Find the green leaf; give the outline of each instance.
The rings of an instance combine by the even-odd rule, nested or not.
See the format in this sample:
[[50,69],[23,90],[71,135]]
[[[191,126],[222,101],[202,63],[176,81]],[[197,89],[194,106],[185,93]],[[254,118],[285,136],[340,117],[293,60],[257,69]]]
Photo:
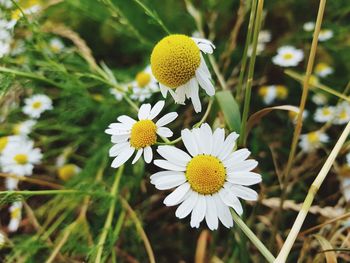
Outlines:
[[221,91],[216,93],[216,98],[221,109],[224,115],[225,120],[230,130],[239,133],[241,124],[241,116],[238,104],[237,103],[230,91]]

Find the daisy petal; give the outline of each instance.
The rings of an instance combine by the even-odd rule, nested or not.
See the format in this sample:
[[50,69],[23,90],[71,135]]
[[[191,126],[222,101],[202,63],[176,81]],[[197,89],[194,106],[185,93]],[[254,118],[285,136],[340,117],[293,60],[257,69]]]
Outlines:
[[212,196],[208,195],[205,196],[206,200],[206,210],[205,219],[208,226],[210,230],[216,230],[218,227],[218,219],[216,205],[214,200]]
[[176,171],[185,171],[186,169],[186,167],[184,166],[176,165],[168,161],[164,160],[154,160],[154,164],[159,167],[167,170]]
[[250,171],[256,168],[258,164],[259,163],[255,160],[249,159],[251,160],[246,160],[241,162],[232,164],[232,166],[229,166],[228,171],[229,172],[241,172]]
[[174,136],[173,135],[173,133],[169,128],[165,127],[159,127],[157,130],[157,134],[161,136],[166,138]]
[[185,195],[186,195],[190,188],[190,186],[188,183],[184,183],[178,187],[170,194],[164,199],[164,204],[167,206],[172,206],[178,204]]
[[116,144],[110,148],[109,152],[109,156],[112,157],[119,155],[121,152],[130,147],[130,146],[129,142],[124,142],[122,143]]
[[201,144],[203,148],[203,152],[210,155],[212,151],[212,146],[213,140],[212,142],[213,136],[212,131],[210,127],[207,123],[205,123],[201,125],[200,130]]
[[255,201],[258,199],[258,195],[257,192],[247,187],[246,187],[239,185],[235,185],[231,186],[231,191],[235,193],[236,196],[245,200],[251,201]]
[[175,175],[164,177],[164,176],[158,179],[156,184],[155,187],[160,190],[166,190],[177,187],[177,186],[181,185],[186,182],[187,179],[186,178],[184,174],[180,174],[180,173]]
[[190,130],[189,129],[185,129],[181,131],[181,136],[184,144],[187,150],[193,157],[199,154],[197,143],[196,145],[195,141],[194,136]]
[[131,127],[132,125],[136,123],[136,121],[130,117],[125,115],[121,115],[123,116],[120,116],[116,119],[120,122]]
[[184,218],[189,215],[192,211],[197,201],[198,197],[198,193],[190,190],[190,193],[187,199],[183,202],[181,204],[177,209],[175,213],[176,217],[180,218],[180,219]]
[[160,171],[162,172],[158,172],[152,175],[151,175],[150,179],[152,184],[156,184],[160,181],[158,180],[163,180],[163,178],[168,178],[174,176],[183,175],[184,177],[184,173],[183,172],[171,171]]
[[198,195],[197,201],[195,205],[191,215],[191,219],[190,223],[191,227],[195,227],[198,228],[200,224],[200,222],[204,219],[206,210],[206,200],[204,195]]
[[135,149],[131,147],[129,147],[117,156],[113,161],[111,165],[113,168],[117,168],[124,164],[132,155],[134,153]]
[[149,104],[142,104],[139,110],[138,115],[139,120],[141,120],[148,119],[148,118],[150,114],[151,109],[151,105]]
[[169,89],[168,87],[160,83],[159,84],[161,93],[164,98],[168,97],[167,96],[167,93]]
[[132,162],[132,164],[134,164],[138,161],[141,156],[143,152],[143,149],[142,148],[138,150]]
[[213,197],[214,200],[216,205],[217,213],[219,219],[226,228],[229,228],[233,226],[233,221],[229,208],[223,203],[218,194],[214,194]]
[[238,184],[247,186],[256,184],[261,182],[262,180],[261,175],[253,172],[234,172],[232,173],[228,173],[227,176],[227,180],[232,183],[234,184]]
[[228,136],[224,142],[224,144],[220,154],[218,156],[219,159],[224,160],[225,160],[228,155],[232,152],[234,147],[236,143],[235,144],[236,139],[240,136],[237,133],[233,132],[232,133],[228,135]]
[[218,156],[221,151],[222,150],[225,138],[225,133],[224,129],[220,128],[218,128],[214,131],[213,136],[213,144],[212,155],[214,156]]
[[158,115],[164,107],[165,103],[165,101],[160,101],[156,103],[151,110],[148,118],[149,119],[151,120],[157,116],[158,116]]
[[153,153],[151,147],[149,146],[147,147],[145,147],[144,150],[144,158],[146,163],[150,163],[151,162],[153,157]]
[[173,146],[159,146],[157,150],[158,153],[164,158],[170,162],[180,166],[182,167],[186,167],[186,166],[191,159],[191,157],[185,152]]
[[227,157],[223,162],[224,165],[229,167],[230,166],[234,165],[234,163],[242,162],[247,159],[250,154],[250,152],[248,149],[244,148],[242,149],[240,149],[232,153],[228,156]]
[[237,214],[242,215],[243,213],[243,209],[241,204],[239,200],[229,188],[230,187],[224,187],[219,191],[219,195],[224,204],[225,204],[228,206],[233,208],[237,213]]
[[166,125],[168,124],[177,118],[178,114],[175,112],[171,112],[165,115],[156,122],[157,127],[161,127]]
[[196,113],[201,112],[202,108],[199,96],[199,88],[197,80],[194,78],[193,77],[190,81],[189,86],[190,84],[189,96],[191,99],[194,109]]

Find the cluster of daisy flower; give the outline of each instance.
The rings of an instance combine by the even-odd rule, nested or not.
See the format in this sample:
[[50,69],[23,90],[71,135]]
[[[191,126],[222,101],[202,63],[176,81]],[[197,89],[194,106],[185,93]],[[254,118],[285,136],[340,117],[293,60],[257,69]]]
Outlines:
[[[191,214],[190,226],[198,228],[204,219],[211,230],[217,229],[220,221],[225,227],[230,228],[233,224],[230,208],[240,215],[244,212],[239,198],[252,201],[258,199],[258,194],[248,187],[261,182],[261,176],[251,171],[257,167],[257,161],[247,159],[250,153],[247,149],[237,149],[236,141],[239,135],[234,132],[225,137],[225,130],[220,128],[213,130],[207,123],[203,123],[197,128],[181,130],[181,138],[186,151],[170,145],[157,146],[156,152],[161,158],[154,160],[154,164],[164,170],[154,173],[150,178],[151,183],[159,190],[167,190],[174,189],[164,200],[165,206],[172,206],[179,205],[175,213],[178,218],[184,218]],[[211,77],[201,52],[211,54],[215,47],[208,39],[193,38],[183,35],[169,35],[157,43],[151,54],[151,71],[156,81],[155,84],[165,98],[169,92],[177,104],[185,104],[186,97],[191,100],[197,113],[202,109],[199,97],[199,85],[210,96],[214,96],[215,90]],[[155,155],[153,148],[161,137],[166,143],[173,133],[167,126],[177,118],[178,114],[174,112],[170,112],[159,118],[159,114],[165,108],[165,101],[159,101],[153,106],[149,104],[142,104],[138,112],[137,120],[125,115],[119,116],[116,122],[109,125],[105,132],[111,136],[111,141],[114,145],[109,149],[109,156],[115,158],[110,166],[117,168],[125,163],[136,153],[132,160],[132,164],[136,163],[142,155],[146,163],[151,163]]]
[[[9,174],[10,176],[6,178],[5,185],[8,190],[13,190],[17,189],[19,178],[17,177],[30,176],[33,172],[34,166],[40,163],[42,158],[42,154],[40,149],[34,147],[34,142],[29,137],[29,135],[36,124],[37,120],[41,115],[44,112],[52,109],[52,102],[50,98],[42,94],[37,94],[24,100],[25,104],[22,109],[23,113],[31,119],[18,123],[13,126],[13,135],[5,136],[0,138],[0,166],[1,172]],[[16,231],[19,225],[21,218],[21,213],[22,203],[19,201],[12,204],[9,209],[10,215],[9,231]]]
[[[334,35],[332,30],[328,29],[321,29],[320,31],[318,40],[321,42],[327,41],[328,40],[332,38],[333,36]],[[313,22],[307,22],[303,25],[303,29],[307,32],[310,32],[314,30],[315,26],[315,23]]]

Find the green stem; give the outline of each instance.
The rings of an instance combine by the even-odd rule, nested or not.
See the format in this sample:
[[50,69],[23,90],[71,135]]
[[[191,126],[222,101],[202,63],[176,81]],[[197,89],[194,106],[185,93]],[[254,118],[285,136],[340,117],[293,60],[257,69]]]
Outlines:
[[118,190],[120,181],[124,168],[124,166],[121,166],[118,170],[110,192],[111,196],[115,197],[115,198],[111,200],[110,208],[109,209],[103,229],[99,240],[97,245],[98,249],[95,261],[95,263],[99,263],[102,262],[102,257],[104,245],[110,228],[112,223],[115,210],[116,202],[116,198],[118,194]]
[[240,142],[241,145],[245,145],[246,137],[246,125],[248,117],[249,110],[251,97],[251,91],[253,79],[255,62],[256,58],[256,54],[258,41],[258,37],[261,25],[263,9],[264,0],[258,0],[257,12],[256,19],[254,25],[254,31],[252,47],[252,54],[250,59],[248,71],[246,88],[245,92],[244,105],[242,118]]
[[256,6],[257,8],[256,1],[258,0],[253,0],[252,3],[249,21],[248,28],[245,45],[243,53],[242,62],[240,72],[239,79],[237,87],[236,96],[237,101],[240,102],[242,98],[242,89],[244,76],[247,62],[248,58],[248,49],[251,42],[251,39],[253,30],[255,13],[256,13]]
[[272,254],[259,239],[244,222],[235,212],[231,210],[231,213],[234,221],[245,234],[256,247],[258,249],[268,262],[274,262],[275,258]]

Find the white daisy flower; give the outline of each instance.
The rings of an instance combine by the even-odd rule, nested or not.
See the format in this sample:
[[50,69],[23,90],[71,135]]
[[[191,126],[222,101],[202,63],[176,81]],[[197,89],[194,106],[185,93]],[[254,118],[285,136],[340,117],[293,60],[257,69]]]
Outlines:
[[262,97],[265,104],[267,105],[271,104],[276,100],[274,99],[278,99],[282,100],[286,98],[288,94],[288,88],[283,85],[271,85],[267,86],[263,86],[259,88],[258,94]]
[[328,40],[333,37],[333,31],[329,29],[322,29],[321,31],[320,29],[319,36],[318,40],[321,42],[327,41]]
[[151,66],[153,74],[158,81],[160,86],[160,90],[163,96],[166,97],[168,90],[176,103],[184,104],[186,98],[190,98],[196,112],[201,112],[201,103],[199,97],[199,85],[203,88],[209,96],[213,96],[215,93],[215,89],[213,84],[211,81],[211,75],[201,52],[208,54],[212,54],[215,47],[209,40],[198,38],[192,38],[185,35],[174,34],[166,37],[157,43],[152,52],[151,57]]
[[40,163],[42,156],[41,150],[38,148],[33,148],[34,144],[32,140],[23,140],[19,142],[12,144],[3,151],[0,157],[0,163],[2,172],[7,173],[11,173],[20,176],[24,176],[31,175],[33,171],[34,165]]
[[350,106],[349,102],[346,101],[342,101],[344,102],[338,104],[336,108],[335,118],[334,119],[333,123],[338,125],[347,124],[350,120]]
[[304,55],[303,51],[292,46],[283,46],[277,49],[277,55],[272,58],[272,62],[277,65],[284,67],[296,66],[303,60],[304,56]]
[[323,144],[321,143],[325,143],[329,142],[329,136],[323,132],[321,131],[316,131],[300,135],[300,140],[299,145],[304,152],[311,152],[319,148]]
[[303,29],[308,32],[313,31],[315,27],[315,23],[313,22],[306,22],[305,24],[304,22]]
[[315,74],[319,76],[320,77],[325,77],[333,73],[334,72],[333,68],[328,65],[329,64],[323,63],[318,63],[315,67]]
[[4,136],[0,138],[0,153],[4,152],[5,151],[9,148],[13,147],[13,144],[19,145],[18,144],[24,143],[25,139],[25,138],[21,136],[17,136],[13,135],[11,136]]
[[[256,55],[260,55],[265,49],[265,45],[266,47],[265,43],[257,43]],[[249,45],[247,52],[247,54],[250,58],[251,57],[253,49],[252,45]]]
[[108,129],[105,130],[106,133],[112,135],[111,140],[115,145],[109,150],[109,156],[115,157],[111,166],[117,168],[123,164],[132,156],[135,151],[137,151],[136,155],[132,162],[133,165],[141,156],[143,154],[145,162],[150,163],[153,157],[153,154],[151,146],[157,142],[157,135],[167,138],[172,136],[173,132],[168,128],[164,126],[175,120],[178,115],[176,112],[172,112],[165,115],[156,122],[152,121],[158,115],[165,105],[165,101],[159,101],[152,108],[150,104],[142,104],[138,113],[138,121],[131,118],[129,116],[123,115],[117,118],[119,122],[110,124]]
[[23,206],[22,202],[18,201],[12,204],[9,209],[10,215],[10,221],[8,227],[9,232],[14,232],[18,230],[22,217],[22,206]]
[[315,104],[319,106],[324,105],[328,102],[328,99],[326,95],[319,93],[317,93],[313,95],[311,99]]
[[136,76],[135,81],[131,82],[132,93],[130,97],[134,100],[138,100],[138,101],[142,102],[146,99],[150,98],[152,94],[158,91],[159,87],[156,79],[153,75],[152,73],[151,66],[147,66],[143,71],[139,72]]
[[12,1],[8,0],[0,0],[0,6],[5,7],[3,8],[9,9],[13,7],[13,5]]
[[211,230],[217,229],[219,220],[225,227],[229,228],[233,226],[233,221],[230,212],[230,207],[234,209],[240,216],[243,212],[243,208],[238,198],[246,200],[254,201],[258,199],[258,194],[253,190],[247,187],[261,182],[261,177],[258,173],[250,172],[259,164],[254,160],[246,160],[250,153],[247,149],[242,149],[234,151],[238,134],[233,132],[225,139],[225,130],[218,128],[213,132],[209,125],[205,123],[200,128],[196,128],[191,131],[187,129],[182,130],[182,138],[188,153],[173,146],[159,146],[157,151],[165,160],[155,160],[153,164],[167,170],[155,173],[151,177],[151,182],[158,190],[165,190],[177,188],[165,198],[164,203],[167,206],[179,205],[175,214],[179,218],[184,218],[191,213],[191,218],[190,225],[197,228],[204,219]]
[[124,93],[118,89],[114,88],[111,88],[110,90],[110,94],[112,94],[115,98],[117,101],[121,101],[123,98]]
[[[21,7],[24,14],[29,16],[34,14],[40,11],[41,10],[40,1],[41,0],[30,0],[32,1],[27,1],[23,3],[21,3]],[[12,11],[11,15],[11,19],[10,23],[11,23],[10,27],[13,28],[17,23],[23,15],[20,9],[16,8],[16,9]]]
[[13,128],[13,132],[15,135],[19,135],[26,136],[31,133],[32,130],[35,125],[36,125],[37,121],[33,120],[29,120],[25,121],[15,124]]
[[53,109],[52,104],[52,100],[47,96],[43,94],[36,94],[31,97],[24,100],[25,104],[25,105],[22,110],[25,114],[33,118],[39,118],[43,112]]
[[324,106],[326,107],[321,107],[317,109],[314,116],[314,120],[317,122],[324,123],[330,121],[335,117],[335,113],[336,111],[335,107],[331,106]]
[[49,45],[50,49],[55,53],[58,53],[62,51],[65,47],[65,46],[62,40],[56,37],[51,39],[50,38]]
[[261,30],[259,33],[258,38],[258,42],[261,43],[267,43],[271,41],[272,36],[270,31],[268,30]]

